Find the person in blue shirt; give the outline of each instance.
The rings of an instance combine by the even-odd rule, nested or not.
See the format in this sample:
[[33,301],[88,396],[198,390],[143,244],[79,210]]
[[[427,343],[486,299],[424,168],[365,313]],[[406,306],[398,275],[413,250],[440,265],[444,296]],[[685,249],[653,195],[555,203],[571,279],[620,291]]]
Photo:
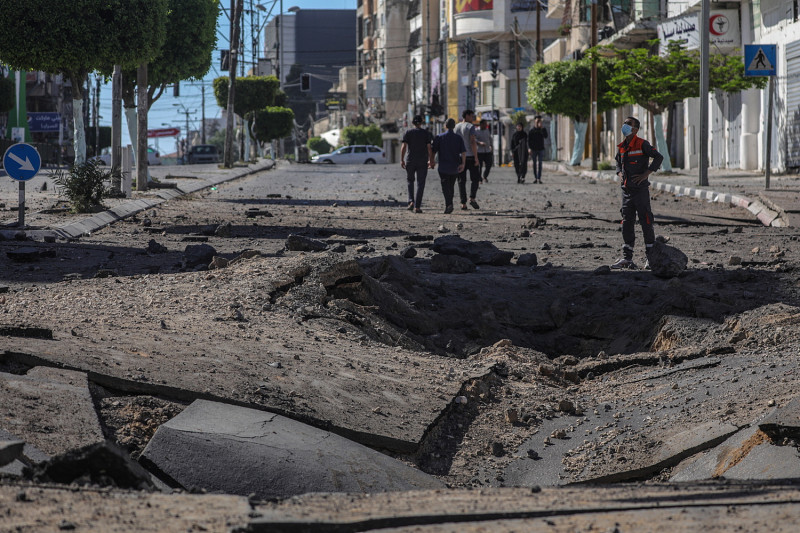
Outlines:
[[454,187],[460,173],[464,170],[466,163],[466,147],[462,137],[454,132],[456,124],[454,119],[450,118],[445,122],[446,131],[434,138],[433,147],[433,152],[438,155],[440,181],[445,201],[445,215],[453,212]]

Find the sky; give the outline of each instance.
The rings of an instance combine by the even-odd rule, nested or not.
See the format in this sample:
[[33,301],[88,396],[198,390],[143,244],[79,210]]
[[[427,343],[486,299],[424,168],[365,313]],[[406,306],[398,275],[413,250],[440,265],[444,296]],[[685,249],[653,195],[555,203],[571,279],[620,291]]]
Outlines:
[[[221,118],[221,109],[217,106],[213,93],[212,81],[216,78],[229,73],[220,70],[220,49],[229,49],[229,37],[230,25],[228,13],[232,0],[220,0],[220,4],[224,9],[220,14],[217,25],[217,45],[212,55],[211,68],[202,81],[184,81],[180,83],[180,97],[173,97],[172,89],[168,88],[164,93],[153,105],[148,114],[148,129],[155,129],[174,127],[180,127],[181,137],[185,135],[187,111],[190,131],[199,129],[202,115],[202,91],[205,86],[205,119]],[[356,9],[356,0],[283,0],[284,13],[291,7],[296,6],[302,9]],[[244,38],[246,43],[252,42],[251,31],[269,22],[264,17],[273,5],[272,0],[244,0],[244,8],[247,12],[259,2],[267,8],[266,12],[254,9],[253,13],[260,14],[260,25],[255,17],[251,28],[249,13],[245,12]],[[100,126],[111,126],[112,106],[111,81],[101,86],[100,99]],[[172,137],[150,138],[147,143],[157,147],[162,154],[176,152],[176,139]],[[122,139],[123,145],[132,144],[123,118]],[[252,62],[251,46],[246,46],[244,62]],[[277,1],[270,17],[278,14],[280,3]],[[264,33],[262,29],[260,39],[263,44]],[[96,81],[92,78],[93,87]]]

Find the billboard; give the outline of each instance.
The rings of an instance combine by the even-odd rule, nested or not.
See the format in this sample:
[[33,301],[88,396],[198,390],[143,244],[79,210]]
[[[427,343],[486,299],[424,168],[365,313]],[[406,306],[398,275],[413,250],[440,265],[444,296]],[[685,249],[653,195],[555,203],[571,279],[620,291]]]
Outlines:
[[[665,55],[668,41],[678,41],[683,49],[698,49],[700,42],[700,29],[697,24],[699,14],[694,14],[678,17],[664,21],[657,26],[658,37],[660,41],[659,48],[660,55]],[[735,10],[711,10],[709,20],[709,28],[710,44],[712,48],[730,49],[741,45],[741,38],[739,30],[739,11]]]
[[28,126],[29,132],[58,132],[60,127],[61,119],[61,114],[56,112],[27,112]]
[[493,0],[454,0],[454,14],[460,14],[478,11],[493,10]]

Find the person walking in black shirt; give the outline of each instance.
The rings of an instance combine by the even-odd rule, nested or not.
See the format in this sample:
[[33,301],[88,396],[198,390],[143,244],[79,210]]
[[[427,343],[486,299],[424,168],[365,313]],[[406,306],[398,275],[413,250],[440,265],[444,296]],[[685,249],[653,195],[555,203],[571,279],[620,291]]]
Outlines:
[[[420,214],[428,167],[433,169],[434,161],[432,147],[432,136],[430,132],[422,128],[423,116],[415,115],[412,121],[414,128],[407,130],[402,139],[401,158],[401,167],[406,170],[408,186],[408,209]],[[414,192],[416,178],[416,194]]]
[[513,134],[510,147],[512,152],[514,164],[517,176],[517,183],[524,183],[527,171],[528,152],[527,141],[527,136],[522,123],[516,123],[516,132]]
[[439,166],[439,172],[442,190],[445,201],[445,214],[453,213],[453,204],[455,184],[466,164],[466,147],[462,137],[453,131],[456,125],[455,120],[451,118],[445,123],[446,131],[435,138],[433,144],[433,151],[438,154]]
[[548,132],[546,128],[542,127],[542,117],[537,115],[534,120],[534,126],[529,130],[527,139],[529,151],[532,159],[532,164],[535,181],[533,183],[541,183],[542,169],[542,165],[545,149],[545,141],[548,137]]

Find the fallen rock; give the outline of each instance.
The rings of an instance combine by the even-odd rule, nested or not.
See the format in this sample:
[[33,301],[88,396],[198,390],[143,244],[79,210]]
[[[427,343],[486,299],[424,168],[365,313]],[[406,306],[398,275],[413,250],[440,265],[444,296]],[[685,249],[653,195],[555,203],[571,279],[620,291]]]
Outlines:
[[199,244],[197,245],[187,245],[183,254],[183,262],[184,268],[192,268],[201,265],[208,265],[216,254],[215,248],[207,244]]
[[517,260],[516,264],[520,266],[535,267],[538,263],[538,259],[535,253],[524,253],[519,256]]
[[155,239],[151,239],[148,243],[147,247],[146,252],[152,254],[157,254],[166,253],[169,251],[167,247],[159,243]]
[[500,266],[509,264],[514,253],[500,250],[492,243],[488,241],[480,241],[474,242],[466,240],[456,235],[449,235],[434,239],[433,250],[439,254],[460,256],[468,259],[476,265],[485,264]]
[[412,490],[445,487],[437,479],[376,451],[342,437],[272,413],[198,399],[179,415],[160,427],[143,452],[142,461],[182,487],[244,495],[254,494],[258,499],[283,498],[309,492],[375,492]]
[[217,269],[226,268],[229,264],[229,260],[219,256],[214,256],[211,262],[208,267],[210,270]]
[[467,258],[456,255],[436,254],[431,259],[431,272],[443,273],[460,274],[474,272],[476,269],[476,264]]
[[656,240],[649,253],[648,258],[650,269],[655,276],[663,278],[671,278],[677,276],[686,269],[688,262],[687,256],[679,249]]
[[218,226],[215,230],[213,234],[217,237],[228,238],[232,237],[232,225],[230,221],[226,223]]
[[417,256],[417,250],[416,248],[412,246],[408,246],[408,247],[403,248],[400,253],[401,256],[407,259],[412,258]]
[[154,488],[150,474],[140,465],[131,459],[128,454],[106,440],[106,442],[90,445],[55,457],[30,469],[25,471],[26,477],[37,482],[49,482],[66,484],[93,485],[141,490]]
[[4,466],[18,459],[22,454],[25,443],[20,440],[8,441],[0,440],[0,467]]
[[296,234],[290,234],[287,239],[285,245],[287,250],[292,251],[323,251],[328,247],[326,242]]

